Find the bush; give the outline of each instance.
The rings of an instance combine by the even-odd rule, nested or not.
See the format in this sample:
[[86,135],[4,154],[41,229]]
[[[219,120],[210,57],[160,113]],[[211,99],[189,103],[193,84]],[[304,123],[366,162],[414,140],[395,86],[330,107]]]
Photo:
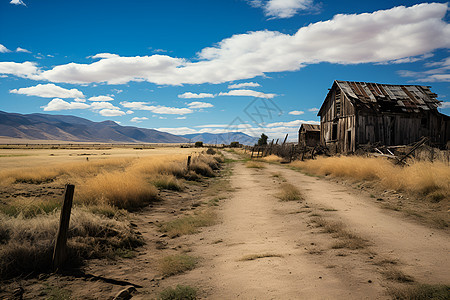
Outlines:
[[195,142],[195,147],[203,147],[203,142],[199,141]]
[[177,285],[176,288],[168,288],[161,292],[158,299],[165,300],[193,300],[197,299],[197,290],[189,286]]

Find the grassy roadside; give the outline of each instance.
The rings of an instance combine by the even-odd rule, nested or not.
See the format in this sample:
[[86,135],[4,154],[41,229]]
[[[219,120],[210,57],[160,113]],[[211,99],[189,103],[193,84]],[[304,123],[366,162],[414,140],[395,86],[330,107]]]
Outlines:
[[[68,245],[71,259],[66,266],[77,267],[86,259],[98,258],[133,257],[133,249],[145,243],[131,223],[131,218],[128,212],[138,209],[153,201],[164,200],[157,197],[160,189],[168,189],[182,192],[185,181],[196,180],[206,177],[215,177],[223,158],[217,156],[200,154],[193,156],[190,172],[186,171],[186,159],[184,155],[177,156],[133,158],[127,159],[115,159],[93,162],[83,161],[80,165],[68,164],[50,167],[34,173],[25,168],[0,172],[0,185],[6,188],[28,189],[36,191],[44,190],[49,186],[63,185],[69,178],[76,183],[76,191],[70,224]],[[0,279],[5,279],[24,274],[47,272],[51,263],[53,244],[59,218],[60,198],[48,198],[44,196],[35,198],[13,197],[0,200]]]

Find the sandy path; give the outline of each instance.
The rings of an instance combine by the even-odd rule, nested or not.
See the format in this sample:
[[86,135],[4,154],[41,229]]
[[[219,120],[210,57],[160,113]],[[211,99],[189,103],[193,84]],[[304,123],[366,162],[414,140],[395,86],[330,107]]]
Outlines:
[[405,219],[398,214],[390,212],[377,206],[372,199],[366,195],[334,183],[308,176],[280,166],[270,165],[270,169],[281,173],[288,181],[302,190],[308,202],[337,210],[334,215],[355,232],[372,242],[371,250],[381,255],[402,262],[400,268],[407,274],[412,276],[421,283],[438,284],[436,283],[446,284],[450,283],[450,236],[444,231],[429,228]]
[[[203,258],[201,267],[179,277],[170,278],[168,283],[182,282],[195,284],[208,292],[207,299],[379,299],[386,298],[384,287],[378,282],[368,283],[367,278],[377,279],[372,269],[364,267],[356,272],[338,272],[309,254],[307,249],[311,238],[307,222],[299,216],[289,213],[302,205],[296,202],[282,203],[275,196],[279,189],[279,180],[275,179],[267,169],[260,170],[247,168],[240,162],[235,164],[231,181],[232,186],[235,190],[231,198],[226,200],[220,207],[221,224],[208,228],[198,235],[190,237],[193,254]],[[278,255],[282,257],[268,257],[242,262],[243,257],[255,254],[269,254]],[[315,238],[316,242],[330,237],[320,235]]]

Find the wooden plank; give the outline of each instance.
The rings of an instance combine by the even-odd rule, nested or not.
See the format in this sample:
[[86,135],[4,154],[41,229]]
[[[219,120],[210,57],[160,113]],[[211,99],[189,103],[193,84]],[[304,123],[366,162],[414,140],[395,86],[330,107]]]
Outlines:
[[62,269],[67,257],[67,234],[69,226],[72,205],[75,185],[67,184],[65,188],[65,193],[64,200],[61,211],[59,227],[57,234],[53,255],[52,263],[54,272]]

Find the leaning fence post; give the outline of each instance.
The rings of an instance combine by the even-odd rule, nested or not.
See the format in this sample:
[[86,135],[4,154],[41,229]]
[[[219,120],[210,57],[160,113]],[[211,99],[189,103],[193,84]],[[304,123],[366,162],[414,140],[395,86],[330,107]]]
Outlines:
[[69,224],[75,186],[71,184],[67,184],[65,188],[65,193],[64,200],[61,211],[59,227],[55,243],[52,262],[53,270],[60,270],[64,263],[66,259],[67,253],[67,235]]
[[187,163],[187,171],[189,172],[190,171],[191,157],[192,156],[188,156]]

